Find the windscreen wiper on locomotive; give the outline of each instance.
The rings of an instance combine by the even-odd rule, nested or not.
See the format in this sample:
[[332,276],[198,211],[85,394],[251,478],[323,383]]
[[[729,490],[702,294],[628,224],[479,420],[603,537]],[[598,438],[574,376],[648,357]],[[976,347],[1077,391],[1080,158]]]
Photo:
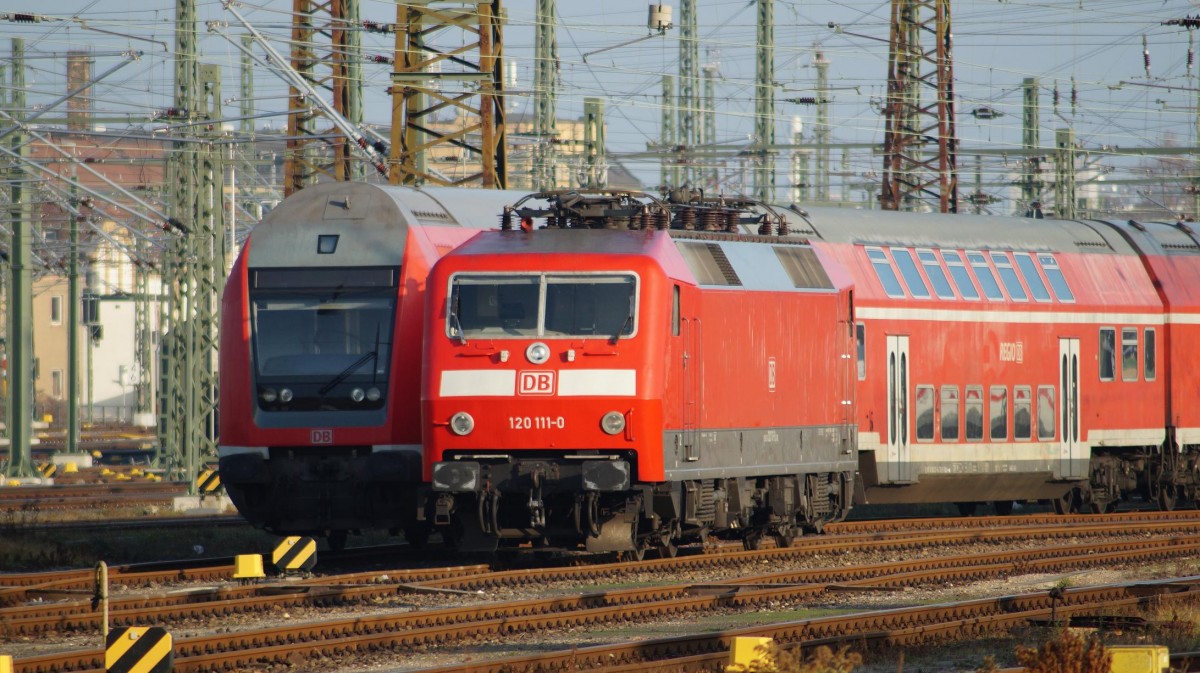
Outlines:
[[318,394],[323,397],[340,384],[347,378],[369,361],[376,361],[379,348],[380,335],[379,334],[379,327],[377,324],[375,348],[371,351],[365,353],[358,359],[349,365],[336,376],[328,382],[318,389]]

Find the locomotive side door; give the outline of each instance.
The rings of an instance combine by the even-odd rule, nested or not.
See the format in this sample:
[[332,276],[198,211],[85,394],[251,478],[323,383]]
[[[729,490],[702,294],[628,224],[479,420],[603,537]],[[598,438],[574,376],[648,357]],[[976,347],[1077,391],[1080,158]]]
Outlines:
[[908,403],[909,395],[909,336],[887,335],[887,406],[888,404],[886,473],[888,482],[911,482],[912,478],[908,443],[909,435]]
[[1061,404],[1059,418],[1059,426],[1060,446],[1059,450],[1061,478],[1082,478],[1087,476],[1088,465],[1080,438],[1079,390],[1080,342],[1078,338],[1059,338],[1060,352],[1059,360],[1060,368],[1060,376]]
[[681,411],[682,425],[681,438],[683,461],[693,462],[700,460],[700,448],[698,434],[702,380],[701,375],[701,324],[699,318],[683,318],[680,322],[683,351],[681,364],[683,388],[681,398],[683,407]]

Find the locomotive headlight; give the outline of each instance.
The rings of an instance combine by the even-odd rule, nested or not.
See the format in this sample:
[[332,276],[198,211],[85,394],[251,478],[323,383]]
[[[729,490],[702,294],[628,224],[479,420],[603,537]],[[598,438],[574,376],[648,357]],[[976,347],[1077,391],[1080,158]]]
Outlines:
[[610,435],[616,435],[622,432],[625,428],[626,423],[624,415],[617,411],[612,411],[603,416],[600,424],[603,431]]
[[374,402],[379,400],[381,396],[381,393],[379,389],[375,387],[370,387],[366,392],[366,399],[369,401]]
[[458,412],[451,417],[449,424],[450,429],[455,435],[464,436],[470,434],[474,428],[474,420],[472,416],[465,412]]
[[279,393],[279,400],[284,403],[288,403],[293,400],[294,394],[292,390],[288,388],[282,388]]
[[365,394],[362,388],[354,388],[351,392],[351,398],[354,402],[358,403],[362,402],[365,398]]
[[271,403],[275,402],[277,398],[277,394],[275,390],[271,388],[265,388],[260,394],[261,399],[267,403]]
[[528,360],[534,364],[543,364],[550,358],[550,349],[547,344],[540,342],[535,342],[528,347],[525,354]]

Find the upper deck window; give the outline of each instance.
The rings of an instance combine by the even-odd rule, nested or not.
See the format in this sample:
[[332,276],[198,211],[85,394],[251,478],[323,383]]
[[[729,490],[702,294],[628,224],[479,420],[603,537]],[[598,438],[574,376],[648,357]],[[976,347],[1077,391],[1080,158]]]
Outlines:
[[1059,301],[1064,302],[1074,302],[1074,296],[1054,256],[1049,254],[1038,254],[1038,260],[1053,290]]
[[1002,281],[1010,296],[1015,301],[1028,301],[1028,296],[1022,286],[1014,268],[1006,253],[1000,252],[991,252],[991,258],[997,269]]
[[878,248],[866,248],[868,257],[875,269],[878,277],[887,295],[893,298],[903,298],[905,295],[898,278],[883,250]]
[[465,338],[553,337],[581,337],[596,336],[611,338],[634,335],[636,322],[636,277],[631,274],[456,274],[451,281],[450,303],[447,313],[447,336]]
[[937,296],[942,299],[954,299],[955,296],[948,279],[935,253],[931,250],[918,250],[916,254]]
[[1039,302],[1048,302],[1051,298],[1048,290],[1042,280],[1038,272],[1037,267],[1028,253],[1014,253],[1013,256],[1019,270],[1034,299]]
[[908,287],[910,294],[915,298],[929,298],[930,294],[919,272],[910,252],[906,249],[892,248],[892,255]]
[[978,300],[980,296],[963,261],[958,252],[952,251],[942,251],[942,256],[961,297],[970,300]]
[[966,253],[968,261],[973,269],[985,296],[990,300],[999,301],[1004,299],[1004,296],[983,253],[973,252]]

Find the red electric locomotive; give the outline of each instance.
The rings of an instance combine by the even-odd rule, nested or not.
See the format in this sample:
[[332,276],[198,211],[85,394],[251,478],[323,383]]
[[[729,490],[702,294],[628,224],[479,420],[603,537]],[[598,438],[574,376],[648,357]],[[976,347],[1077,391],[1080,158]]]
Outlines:
[[255,525],[275,533],[327,535],[332,546],[343,546],[348,531],[369,528],[413,530],[421,472],[418,372],[420,368],[424,280],[434,260],[484,227],[494,227],[497,213],[516,196],[499,192],[406,188],[340,182],[311,186],[287,198],[256,226],[234,266],[223,295],[220,352],[220,476],[238,511]]
[[[495,550],[527,543],[601,551],[673,553],[677,541],[713,536],[740,537],[752,548],[767,534],[787,545],[798,533],[844,517],[850,506],[857,460],[852,410],[854,380],[852,292],[846,269],[799,238],[731,233],[748,220],[773,233],[783,216],[745,202],[722,201],[672,213],[665,204],[640,194],[539,194],[505,212],[521,228],[481,234],[438,261],[430,275],[422,400],[427,474],[433,490],[425,516],[428,524],[461,549]],[[694,223],[690,230],[667,229],[673,217]],[[695,230],[698,221],[714,231]]]

